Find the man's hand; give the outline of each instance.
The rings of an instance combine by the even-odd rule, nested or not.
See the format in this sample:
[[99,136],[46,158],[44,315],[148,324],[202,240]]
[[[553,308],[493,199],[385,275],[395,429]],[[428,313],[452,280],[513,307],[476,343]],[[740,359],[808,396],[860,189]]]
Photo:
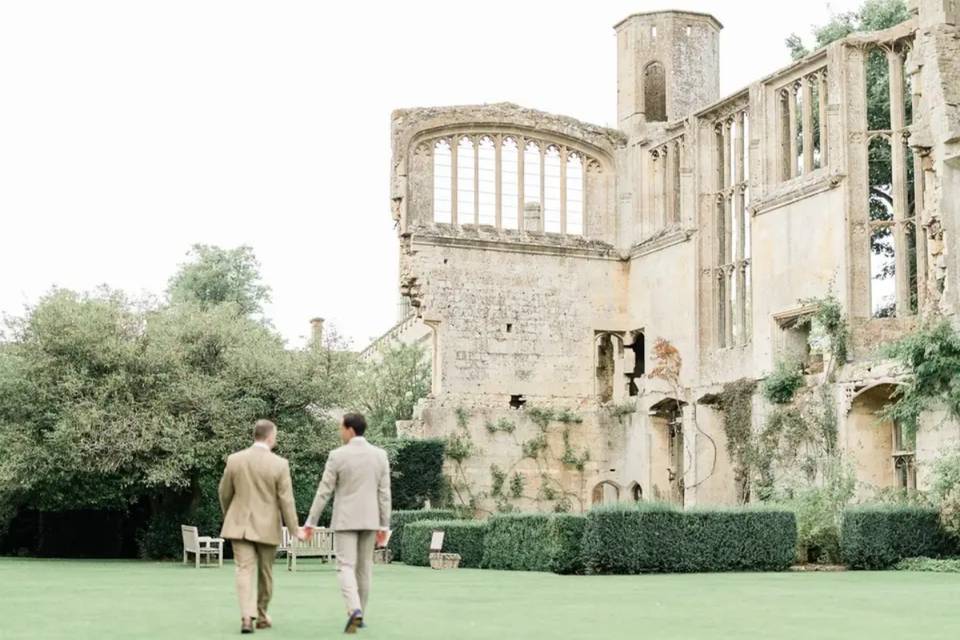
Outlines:
[[376,532],[375,543],[378,548],[382,548],[386,546],[388,536],[388,532],[385,530],[379,530]]
[[298,539],[302,541],[306,541],[312,536],[313,528],[309,526],[305,525],[300,528],[297,534]]

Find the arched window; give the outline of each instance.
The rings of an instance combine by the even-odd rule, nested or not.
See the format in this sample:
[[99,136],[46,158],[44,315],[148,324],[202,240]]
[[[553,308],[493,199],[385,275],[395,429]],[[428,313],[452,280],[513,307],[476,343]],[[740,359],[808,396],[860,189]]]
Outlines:
[[544,201],[543,205],[544,223],[544,230],[548,232],[561,233],[561,158],[560,149],[553,144],[547,148],[544,159]]
[[531,141],[527,143],[524,152],[524,204],[533,203],[541,204],[540,183],[541,161],[541,151],[539,145],[535,142]]
[[441,223],[452,223],[452,196],[451,192],[452,160],[450,142],[444,138],[435,143],[433,153],[433,185],[434,221]]
[[502,142],[501,151],[501,221],[503,229],[519,229],[519,180],[518,169],[519,151],[516,139],[507,136]]
[[644,69],[644,109],[646,120],[651,122],[667,120],[666,103],[665,73],[663,65],[658,62],[652,62]]
[[458,223],[463,224],[472,224],[475,220],[474,181],[475,158],[473,141],[468,136],[462,136],[459,141],[457,149],[457,166],[458,170],[457,199]]
[[583,164],[580,154],[573,152],[568,156],[566,175],[566,205],[567,209],[566,222],[566,233],[573,235],[583,235]]
[[478,152],[478,220],[481,225],[496,225],[495,205],[496,201],[495,156],[495,145],[493,139],[489,136],[484,136],[479,139]]
[[620,495],[620,486],[611,481],[602,481],[593,488],[592,495],[592,503],[595,505],[618,503]]

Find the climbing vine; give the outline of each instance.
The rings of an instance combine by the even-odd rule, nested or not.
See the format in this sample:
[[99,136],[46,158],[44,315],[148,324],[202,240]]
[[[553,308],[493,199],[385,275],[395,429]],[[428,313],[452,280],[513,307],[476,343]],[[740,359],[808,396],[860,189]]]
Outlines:
[[764,381],[762,385],[763,396],[770,402],[774,404],[788,404],[792,402],[797,391],[806,384],[800,364],[792,361],[780,360],[774,370]]
[[849,350],[850,329],[842,305],[832,292],[822,298],[800,299],[801,303],[815,308],[814,312],[800,321],[811,329],[811,341],[815,343],[822,339],[826,342],[824,351],[830,355],[834,366],[840,366],[846,361]]
[[722,423],[727,443],[727,450],[735,466],[734,477],[737,488],[737,499],[740,504],[748,503],[750,496],[750,488],[751,468],[754,456],[752,425],[752,399],[756,386],[756,380],[741,379],[724,385],[719,401],[719,407],[723,413]]
[[908,375],[908,379],[898,389],[894,403],[885,410],[885,417],[900,422],[908,438],[913,438],[916,432],[919,417],[922,411],[938,405],[944,406],[951,418],[960,419],[960,335],[949,321],[944,320],[938,323],[924,326],[885,349],[886,355],[898,361]]

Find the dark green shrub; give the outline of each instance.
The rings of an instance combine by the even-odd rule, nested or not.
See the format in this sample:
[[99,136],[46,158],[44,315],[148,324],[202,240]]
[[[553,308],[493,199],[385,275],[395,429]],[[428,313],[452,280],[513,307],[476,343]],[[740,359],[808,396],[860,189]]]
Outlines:
[[444,484],[443,470],[444,456],[444,441],[437,439],[405,439],[401,438],[382,445],[389,450],[395,448],[395,454],[391,456],[392,474],[392,503],[394,509],[405,510],[421,509],[428,499],[432,504],[438,504],[442,500]]
[[921,557],[919,558],[910,558],[899,561],[893,568],[899,571],[933,572],[944,573],[960,573],[960,558],[946,558],[938,559]]
[[795,362],[779,361],[774,371],[768,375],[762,384],[762,391],[765,398],[770,402],[776,404],[789,404],[793,399],[797,391],[804,385],[805,381],[800,364]]
[[847,508],[844,513],[841,535],[841,552],[844,562],[853,569],[886,569],[905,558],[922,557],[936,557],[942,554],[946,548],[946,538],[939,521],[938,513],[935,508],[910,505],[864,505]]
[[445,532],[443,552],[460,554],[461,558],[460,566],[466,568],[478,568],[482,565],[485,535],[487,531],[487,523],[480,521],[458,520],[448,520],[444,521],[418,521],[406,525],[403,537],[403,557],[406,564],[417,566],[429,566],[430,543],[433,531],[439,529]]
[[588,570],[595,573],[698,572],[719,571],[780,570],[787,568],[794,560],[797,536],[795,517],[792,512],[768,509],[739,508],[680,511],[669,505],[654,503],[642,503],[635,507],[620,506],[596,509],[588,514],[583,541],[584,562]]
[[389,546],[392,552],[394,561],[403,561],[403,539],[405,526],[413,522],[428,520],[451,520],[458,519],[457,514],[451,510],[429,509],[431,510],[405,510],[393,511],[391,519],[391,527],[392,531]]
[[523,513],[521,514],[502,514],[491,517],[488,522],[488,531],[485,543],[483,568],[507,570],[550,571],[550,558],[548,554],[547,536],[550,514],[542,513]]
[[488,522],[488,530],[485,545],[483,567],[493,569],[531,571],[552,571],[558,573],[577,573],[583,571],[581,552],[581,540],[586,521],[586,516],[567,514],[527,513],[523,514],[504,514],[493,516]]
[[584,573],[584,567],[582,549],[582,542],[587,520],[586,516],[577,514],[553,514],[550,519],[547,529],[547,537],[549,564],[549,570],[555,573],[564,574]]

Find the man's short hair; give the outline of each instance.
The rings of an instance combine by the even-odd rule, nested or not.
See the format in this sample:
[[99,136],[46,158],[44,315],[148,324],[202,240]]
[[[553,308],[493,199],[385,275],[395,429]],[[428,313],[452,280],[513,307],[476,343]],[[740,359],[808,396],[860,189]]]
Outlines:
[[271,420],[261,419],[256,421],[254,429],[254,441],[265,441],[272,433],[276,432],[277,427]]
[[348,428],[351,428],[357,436],[363,436],[367,426],[365,418],[361,413],[348,413],[343,416],[343,425]]

